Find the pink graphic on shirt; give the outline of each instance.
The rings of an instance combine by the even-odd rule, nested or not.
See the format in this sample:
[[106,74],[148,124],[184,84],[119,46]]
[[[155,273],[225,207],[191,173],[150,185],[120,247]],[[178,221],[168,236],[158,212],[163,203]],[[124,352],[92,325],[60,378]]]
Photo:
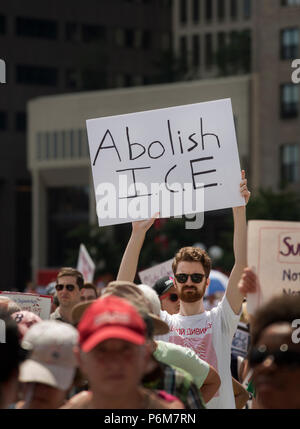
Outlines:
[[[169,342],[183,346],[191,349],[202,359],[207,362],[216,369],[218,373],[218,365],[217,356],[212,341],[212,334],[210,333],[199,337],[195,337],[189,338],[178,335],[173,335],[169,337]],[[219,389],[214,396],[215,397],[219,397]]]
[[169,341],[172,343],[176,344],[192,349],[199,357],[207,362],[211,365],[218,371],[218,366],[216,353],[212,343],[212,334],[208,334],[201,338],[197,337],[191,338],[185,338],[178,335],[170,336]]

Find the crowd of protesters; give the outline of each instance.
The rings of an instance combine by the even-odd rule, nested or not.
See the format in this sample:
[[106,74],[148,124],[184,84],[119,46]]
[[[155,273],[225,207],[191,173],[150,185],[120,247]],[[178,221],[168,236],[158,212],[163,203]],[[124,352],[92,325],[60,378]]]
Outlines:
[[[246,297],[259,289],[258,277],[246,264],[246,206],[233,208],[234,226],[233,244],[235,261],[224,296],[218,305],[205,312],[203,298],[210,281],[211,260],[204,250],[194,247],[184,247],[177,252],[173,261],[173,277],[160,278],[154,285],[137,285],[133,283],[136,273],[139,257],[146,234],[156,219],[134,222],[131,236],[121,262],[117,279],[109,283],[98,297],[97,288],[91,283],[85,283],[82,274],[74,268],[62,268],[47,293],[54,295],[50,320],[41,320],[36,314],[23,310],[7,297],[0,297],[0,323],[5,342],[0,343],[0,408],[32,409],[169,409],[300,408],[300,341],[295,341],[295,328],[293,322],[300,319],[300,296],[285,296],[275,297],[257,310],[253,317],[248,316],[246,309]],[[237,353],[233,343],[239,329],[250,343],[245,353]],[[243,171],[240,192],[247,203],[250,196]]]

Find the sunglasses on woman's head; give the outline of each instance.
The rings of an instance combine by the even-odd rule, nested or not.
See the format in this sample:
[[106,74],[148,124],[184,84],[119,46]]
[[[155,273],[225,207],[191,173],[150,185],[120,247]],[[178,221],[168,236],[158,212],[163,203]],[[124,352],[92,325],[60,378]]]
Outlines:
[[201,273],[197,273],[189,274],[182,273],[178,274],[175,274],[175,276],[176,280],[180,283],[185,283],[188,279],[189,275],[190,276],[193,283],[201,283],[205,276],[206,275]]
[[287,344],[282,344],[279,349],[272,351],[267,349],[266,345],[261,345],[257,348],[253,348],[249,353],[249,363],[251,367],[257,366],[265,361],[268,357],[272,357],[274,363],[279,366],[300,366],[300,353],[289,349]]
[[168,299],[173,302],[179,301],[178,300],[178,295],[176,293],[172,293],[170,292],[165,294],[161,296],[160,295],[160,299],[170,298]]
[[69,284],[65,285],[61,284],[58,284],[55,286],[56,290],[57,291],[61,291],[65,288],[69,291],[71,292],[74,291],[75,287],[73,284]]

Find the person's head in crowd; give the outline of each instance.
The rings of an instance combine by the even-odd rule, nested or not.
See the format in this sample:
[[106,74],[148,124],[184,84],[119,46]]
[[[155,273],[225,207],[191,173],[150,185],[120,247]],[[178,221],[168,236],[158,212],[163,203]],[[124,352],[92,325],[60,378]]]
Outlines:
[[4,310],[6,312],[10,315],[18,311],[21,311],[21,307],[16,303],[12,300],[7,297],[1,296],[0,297],[0,310]]
[[94,300],[98,298],[98,294],[96,286],[94,284],[90,283],[86,282],[88,283],[84,283],[84,285],[81,289],[81,301],[87,301]]
[[[167,334],[169,331],[169,327],[160,317],[160,301],[155,291],[149,286],[141,284],[138,286],[131,282],[125,281],[114,281],[109,283],[104,292],[103,297],[111,295],[117,296],[127,300],[136,308],[146,325],[146,337],[150,348],[153,353],[156,347],[154,339],[154,336]],[[151,374],[156,373],[157,365],[158,367],[156,360],[150,359],[149,364],[149,375],[151,379]]]
[[0,409],[6,408],[16,400],[18,385],[19,365],[26,357],[26,352],[21,348],[19,340],[19,333],[17,324],[10,316],[7,312],[0,308],[0,362],[1,360],[0,369]]
[[248,357],[250,366],[253,370],[253,382],[256,393],[256,400],[259,408],[268,409],[280,409],[293,408],[300,409],[300,296],[291,295],[284,295],[275,297],[258,309],[253,318],[251,327],[252,339]]
[[[143,318],[146,315],[150,317],[153,328],[154,335],[162,335],[168,333],[169,331],[168,325],[159,318],[159,308],[160,304],[158,298],[155,293],[149,286],[143,285],[138,286],[131,282],[127,281],[113,281],[108,284],[101,295],[101,299],[105,297],[113,295],[128,300],[131,304],[135,306]],[[78,304],[72,309],[72,316],[73,324],[77,326],[84,312],[94,301],[86,301]],[[159,302],[151,302],[150,300],[152,296]]]
[[82,274],[77,270],[73,268],[67,267],[63,267],[60,271],[57,276],[56,285],[56,292],[59,303],[59,311],[63,321],[71,322],[71,315],[72,309],[80,300],[81,294],[81,290],[84,284],[84,280]]
[[11,316],[16,322],[18,325],[18,327],[21,339],[22,339],[28,330],[33,324],[41,322],[42,320],[39,316],[34,313],[30,311],[29,311],[24,310],[13,313]]
[[21,408],[40,409],[56,409],[63,405],[68,391],[72,385],[75,374],[76,366],[76,359],[74,353],[74,348],[77,344],[78,340],[78,333],[75,328],[63,322],[52,320],[45,320],[31,326],[26,333],[22,342],[22,347],[29,352],[28,358],[20,367],[19,381],[24,383],[24,403]]
[[203,298],[210,281],[209,276],[212,264],[211,259],[204,250],[196,247],[184,247],[177,252],[174,258],[172,265],[174,276],[174,284],[181,301],[185,303],[191,303],[199,301]]
[[160,300],[157,294],[154,290],[154,289],[147,285],[143,284],[139,284],[138,287],[143,293],[144,296],[147,301],[148,307],[149,307],[149,311],[159,317],[160,316],[161,304]]
[[129,408],[144,407],[143,399],[139,390],[143,376],[148,370],[148,364],[151,353],[146,341],[146,325],[143,319],[135,307],[125,299],[115,296],[109,295],[96,300],[85,310],[78,326],[79,336],[79,349],[77,353],[78,360],[83,373],[87,376],[93,396],[92,408]]
[[[157,346],[155,339],[155,335],[162,335],[169,332],[168,325],[160,319],[160,302],[157,293],[149,286],[141,284],[137,286],[133,283],[124,281],[117,281],[109,283],[103,296],[108,296],[108,294],[117,295],[127,300],[136,308],[146,325],[146,336],[148,345],[152,353],[156,350]],[[146,372],[142,380],[144,387],[152,389],[164,389],[168,394],[172,394],[181,399],[182,403],[187,405],[188,401],[183,391],[188,392],[190,384],[187,379],[181,384],[183,374],[181,371],[163,363],[152,355],[149,360],[149,364]],[[195,385],[194,400],[194,404],[198,403],[198,390]],[[180,384],[185,386],[183,390]]]
[[156,282],[153,286],[153,288],[159,297],[161,304],[161,309],[168,312],[170,314],[174,314],[179,312],[179,308],[180,304],[178,294],[178,290],[175,288],[173,279],[168,276],[165,276],[156,281]]
[[102,297],[110,295],[118,296],[127,300],[139,311],[143,318],[145,314],[150,316],[153,325],[154,335],[162,335],[168,333],[169,331],[168,325],[160,319],[158,311],[157,304],[156,305],[156,310],[154,307],[155,304],[150,301],[150,295],[146,296],[145,291],[149,287],[145,285],[140,286],[128,281],[114,281],[109,283],[103,292]]

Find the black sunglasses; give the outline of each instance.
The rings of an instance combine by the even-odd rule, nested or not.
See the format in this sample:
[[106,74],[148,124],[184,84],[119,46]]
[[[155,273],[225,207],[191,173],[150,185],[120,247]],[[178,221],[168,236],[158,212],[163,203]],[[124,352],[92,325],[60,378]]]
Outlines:
[[182,273],[178,274],[175,274],[175,276],[176,280],[180,283],[185,283],[188,279],[189,275],[190,276],[193,283],[201,283],[205,276],[206,275],[201,273],[197,273],[189,274]]
[[274,351],[268,350],[265,345],[262,345],[257,348],[253,348],[249,353],[249,363],[251,367],[257,366],[258,365],[265,361],[268,357],[272,357],[275,364],[279,366],[300,366],[300,353],[295,351],[288,350],[288,345],[284,344],[279,347],[281,348]]
[[170,301],[175,302],[179,300],[177,299],[179,299],[177,294],[175,293],[167,293],[163,295],[160,298],[162,299],[169,298]]
[[56,287],[55,285],[56,291],[61,291],[65,288],[64,287],[69,291],[71,292],[74,291],[75,287],[73,284],[69,284],[65,285],[61,284],[57,284]]

